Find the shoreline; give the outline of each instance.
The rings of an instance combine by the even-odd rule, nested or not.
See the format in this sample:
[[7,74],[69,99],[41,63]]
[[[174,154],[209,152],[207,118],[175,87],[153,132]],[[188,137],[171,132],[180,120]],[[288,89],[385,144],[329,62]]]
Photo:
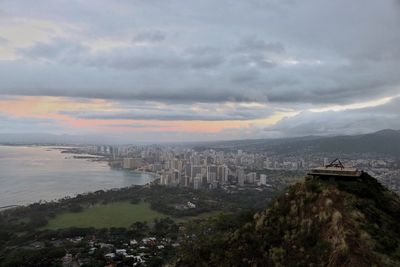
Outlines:
[[61,154],[65,155],[69,154],[68,158],[71,158],[79,160],[84,160],[90,162],[107,162],[109,170],[134,174],[145,175],[149,177],[149,181],[143,184],[138,184],[132,183],[128,185],[119,186],[115,184],[115,187],[109,188],[100,188],[79,193],[68,194],[68,193],[59,196],[59,197],[47,200],[39,200],[21,204],[7,204],[3,206],[0,206],[0,212],[10,209],[21,207],[25,207],[42,202],[47,203],[58,202],[66,198],[75,198],[79,195],[83,195],[92,193],[97,191],[120,190],[134,186],[148,186],[153,184],[160,179],[159,174],[148,171],[118,168],[113,168],[110,163],[112,160],[108,157],[103,155],[99,155],[91,153],[83,153],[78,151],[79,147],[75,146],[66,147],[50,145],[39,145],[33,144],[29,145],[21,144],[12,144],[14,145],[6,144],[0,144],[0,146],[9,147],[34,147],[39,149],[42,148],[49,150],[57,151]]
[[74,195],[65,195],[59,198],[50,200],[48,201],[44,200],[41,200],[24,204],[15,204],[3,206],[0,207],[0,213],[6,210],[21,207],[28,207],[32,205],[38,204],[59,203],[66,199],[72,199],[76,198],[80,195],[87,195],[101,191],[107,192],[108,191],[118,191],[128,189],[135,186],[149,187],[150,186],[155,185],[158,183],[154,183],[160,178],[155,178],[154,180],[147,183],[138,185],[139,184],[132,184],[128,186],[118,187],[106,189],[99,189],[91,191],[87,191],[82,193],[77,193]]
[[[161,176],[160,174],[149,171],[141,170],[132,170],[130,171],[135,171],[141,173],[150,174],[158,178],[162,177]],[[124,170],[123,168],[122,170]]]

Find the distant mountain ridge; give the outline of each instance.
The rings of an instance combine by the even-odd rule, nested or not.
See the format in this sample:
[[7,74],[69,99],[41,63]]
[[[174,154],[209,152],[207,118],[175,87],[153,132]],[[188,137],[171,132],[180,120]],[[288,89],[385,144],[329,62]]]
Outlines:
[[[366,153],[382,154],[396,157],[400,157],[400,130],[385,129],[374,133],[355,135],[348,135],[325,137],[327,136],[308,136],[288,138],[270,139],[253,139],[222,141],[187,143],[183,145],[192,147],[199,150],[209,149],[234,150],[241,149],[245,151],[256,152],[273,152],[279,154],[286,154],[297,155],[307,153],[320,153],[343,154]],[[92,136],[60,135],[41,133],[35,133],[29,134],[17,133],[3,134],[0,134],[0,144],[124,144],[134,143],[139,144],[151,144],[158,143],[157,141],[144,143],[133,140],[124,140],[124,142],[110,136]],[[174,143],[177,145],[182,145],[182,143]]]
[[284,154],[323,153],[349,154],[360,153],[368,153],[383,154],[398,157],[400,157],[400,130],[385,129],[374,133],[355,135],[348,135],[328,137],[318,136],[310,136],[281,139],[264,139],[248,140],[226,141],[212,143],[196,146],[197,149],[214,148],[229,150],[234,150],[241,149],[246,151],[259,152],[271,151],[280,154]]

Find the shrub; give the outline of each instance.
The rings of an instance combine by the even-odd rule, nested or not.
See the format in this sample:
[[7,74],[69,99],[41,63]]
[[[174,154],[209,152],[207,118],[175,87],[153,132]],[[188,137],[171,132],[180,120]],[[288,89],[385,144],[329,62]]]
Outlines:
[[69,208],[70,211],[73,212],[77,213],[82,211],[83,210],[82,206],[81,206],[78,204],[71,204]]

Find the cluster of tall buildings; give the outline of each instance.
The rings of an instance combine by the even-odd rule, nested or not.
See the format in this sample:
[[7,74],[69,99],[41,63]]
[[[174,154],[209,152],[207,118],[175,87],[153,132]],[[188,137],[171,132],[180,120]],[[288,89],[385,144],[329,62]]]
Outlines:
[[164,185],[171,186],[179,186],[192,187],[196,189],[205,188],[215,188],[223,184],[227,184],[230,171],[227,165],[221,164],[200,164],[193,158],[189,158],[189,160],[173,159],[168,161],[160,173],[160,183]]
[[[264,170],[281,171],[301,171],[327,164],[332,160],[331,155],[321,154],[293,155],[280,154],[266,152],[258,153],[247,152],[242,150],[219,151],[211,149],[199,151],[179,145],[175,146],[160,146],[156,145],[142,146],[116,146],[103,145],[86,147],[84,152],[103,155],[109,159],[110,166],[117,168],[146,170],[158,174],[160,178],[160,183],[167,186],[174,186],[191,187],[196,189],[207,188],[216,188],[226,185],[236,185],[240,186],[251,185],[267,185],[278,182],[266,175]],[[370,155],[357,155],[356,160],[344,156],[346,165],[353,166],[366,170],[378,178],[396,188],[400,188],[400,183],[391,178],[397,176],[399,163],[396,159],[388,158],[375,158]]]
[[196,152],[192,150],[187,150],[178,154],[171,149],[170,153],[162,154],[159,158],[161,162],[148,165],[150,171],[158,173],[160,177],[160,184],[170,186],[190,187],[196,189],[213,189],[221,186],[234,184],[240,186],[257,184],[258,185],[267,185],[267,176],[264,174],[257,174],[257,172],[251,170],[258,167],[253,164],[260,165],[259,169],[263,169],[264,161],[252,161],[247,158],[247,154],[241,151],[236,154],[230,154],[219,151],[209,150],[201,152]]
[[284,167],[292,169],[303,166],[302,161],[279,163],[273,159],[257,154],[247,153],[241,150],[233,152],[216,151],[211,149],[199,152],[191,149],[177,147],[155,146],[122,146],[118,147],[108,146],[97,146],[91,148],[92,152],[97,154],[106,155],[110,158],[110,165],[114,166],[118,166],[124,169],[141,170],[149,171],[157,174],[160,179],[160,184],[168,186],[190,187],[196,189],[212,189],[227,185],[236,185],[240,186],[249,185],[267,185],[267,175],[256,173],[256,170],[280,168]]
[[136,169],[142,167],[143,163],[142,159],[138,157],[132,158],[127,157],[129,158],[123,158],[123,168],[126,169]]

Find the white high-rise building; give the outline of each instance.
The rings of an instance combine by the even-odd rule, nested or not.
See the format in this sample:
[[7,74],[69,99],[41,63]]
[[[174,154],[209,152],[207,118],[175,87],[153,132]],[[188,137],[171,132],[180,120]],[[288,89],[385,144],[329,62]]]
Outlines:
[[267,183],[267,176],[265,174],[261,174],[260,177],[260,185],[266,185]]

